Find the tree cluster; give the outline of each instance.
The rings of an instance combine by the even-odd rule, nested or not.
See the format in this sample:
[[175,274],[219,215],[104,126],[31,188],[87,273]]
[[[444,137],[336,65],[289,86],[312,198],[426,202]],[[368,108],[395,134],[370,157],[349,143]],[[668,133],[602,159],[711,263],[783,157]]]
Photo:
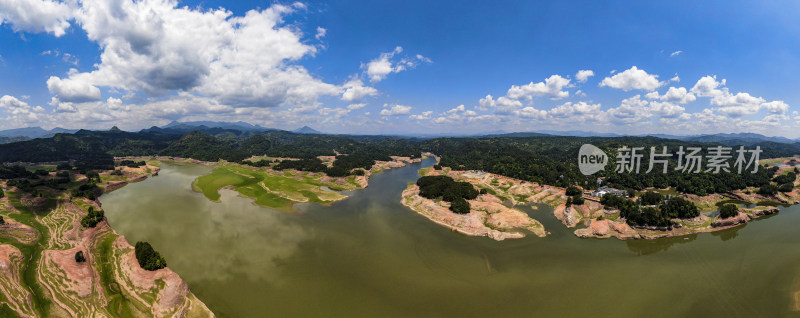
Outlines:
[[601,203],[608,207],[618,208],[620,211],[620,216],[626,219],[626,222],[633,227],[656,227],[666,229],[671,229],[674,224],[667,212],[661,209],[653,207],[643,207],[629,199],[616,196],[612,194],[606,194],[601,198]]
[[328,168],[322,161],[317,158],[309,158],[311,159],[289,160],[283,160],[273,167],[273,169],[278,170],[292,169],[300,171],[317,172],[325,172]]
[[458,182],[447,176],[425,176],[418,179],[416,183],[420,188],[420,196],[430,199],[435,199],[440,197],[445,201],[450,202],[450,210],[457,213],[464,214],[469,213],[470,209],[470,205],[468,201],[477,198],[479,192],[468,182]]
[[699,216],[700,212],[696,205],[690,201],[684,199],[680,197],[671,197],[660,204],[659,208],[670,218],[689,219]]
[[242,161],[242,163],[250,166],[257,167],[266,167],[270,166],[273,162],[272,160],[268,159],[261,159],[257,161],[246,160]]
[[125,166],[133,168],[138,168],[138,167],[146,165],[146,162],[144,161],[123,160],[122,160],[119,164],[121,166]]
[[777,194],[778,190],[779,190],[777,186],[773,184],[766,184],[762,186],[761,186],[757,192],[758,194],[766,196],[771,196]]
[[639,199],[642,205],[656,205],[660,204],[663,198],[663,197],[660,193],[649,191],[647,191],[642,194]]
[[135,255],[140,266],[144,269],[149,271],[153,271],[164,268],[167,264],[164,258],[156,251],[152,247],[148,242],[139,241],[135,245]]
[[732,204],[728,203],[730,204],[725,204],[721,207],[719,211],[720,214],[719,218],[724,219],[737,216],[738,214],[738,207],[734,204]]
[[97,210],[90,206],[88,210],[88,215],[84,216],[81,220],[81,225],[86,228],[93,228],[100,222],[104,219],[104,211],[97,209]]
[[28,170],[24,167],[19,165],[5,166],[7,165],[0,165],[0,179],[15,179],[19,178],[30,179],[35,179],[39,177]]
[[86,198],[90,200],[95,200],[103,192],[102,188],[98,187],[94,182],[90,182],[79,185],[80,186],[72,190],[72,197],[82,197]]

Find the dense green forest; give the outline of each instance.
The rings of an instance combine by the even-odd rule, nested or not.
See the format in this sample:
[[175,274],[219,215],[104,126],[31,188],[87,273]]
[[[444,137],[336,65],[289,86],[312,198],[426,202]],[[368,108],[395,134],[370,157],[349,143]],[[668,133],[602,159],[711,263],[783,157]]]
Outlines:
[[[524,180],[563,187],[578,185],[586,189],[598,188],[597,178],[604,178],[606,183],[614,187],[624,189],[642,190],[648,187],[664,188],[674,187],[681,192],[702,195],[730,191],[747,187],[759,187],[769,184],[777,168],[761,169],[755,174],[744,172],[740,174],[733,169],[729,172],[713,173],[685,173],[674,169],[679,166],[677,150],[681,147],[701,147],[703,156],[702,167],[706,167],[708,163],[705,159],[708,148],[716,145],[708,143],[696,143],[652,137],[572,137],[551,136],[547,137],[495,138],[440,138],[421,142],[421,148],[441,156],[440,165],[462,170],[481,170]],[[587,143],[600,147],[610,158],[605,170],[591,176],[584,176],[578,169],[577,153],[582,145]],[[624,147],[645,147],[645,155],[641,158],[640,173],[619,173],[615,172],[617,149]],[[649,147],[655,147],[660,150],[665,146],[672,155],[668,159],[668,171],[665,175],[661,169],[662,165],[655,163],[653,171],[646,173],[650,164]],[[765,143],[760,158],[784,157],[794,155],[786,147],[770,148],[770,144]]]
[[[673,187],[681,192],[702,195],[752,187],[765,187],[765,193],[771,193],[774,169],[760,169],[756,174],[731,172],[713,173],[684,173],[675,169],[678,165],[677,148],[682,147],[702,147],[703,167],[708,165],[705,156],[709,147],[717,145],[712,143],[690,142],[652,137],[573,137],[540,135],[498,136],[478,138],[446,138],[424,139],[377,136],[359,136],[300,134],[283,131],[244,132],[230,129],[208,128],[184,133],[168,129],[152,128],[138,132],[81,130],[73,134],[58,134],[50,138],[42,138],[0,145],[0,162],[39,162],[72,161],[80,171],[113,169],[113,156],[161,155],[191,158],[207,161],[225,160],[256,165],[255,163],[241,161],[251,156],[263,156],[305,159],[298,162],[281,161],[276,163],[260,162],[258,166],[274,165],[277,169],[296,168],[302,170],[324,172],[332,176],[359,174],[368,169],[378,160],[389,160],[389,156],[419,157],[422,152],[431,152],[441,157],[440,166],[463,170],[481,170],[528,181],[563,187],[577,185],[587,189],[598,188],[597,178],[603,178],[606,184],[623,189],[642,190],[649,187]],[[608,154],[609,161],[605,170],[591,176],[580,174],[576,155],[580,147],[586,143],[595,145]],[[617,149],[624,147],[644,147],[640,173],[619,173],[615,171]],[[762,149],[761,158],[784,157],[800,153],[800,144],[762,143],[748,146],[748,150],[759,145]],[[648,174],[650,146],[659,149],[666,146],[670,151],[668,173],[662,173],[660,165],[656,164],[654,170]],[[333,167],[325,167],[316,156],[337,156]],[[776,179],[774,192],[790,190],[793,186]],[[2,169],[0,174],[16,178],[13,173],[24,173]],[[140,163],[131,162],[124,165],[135,165]]]

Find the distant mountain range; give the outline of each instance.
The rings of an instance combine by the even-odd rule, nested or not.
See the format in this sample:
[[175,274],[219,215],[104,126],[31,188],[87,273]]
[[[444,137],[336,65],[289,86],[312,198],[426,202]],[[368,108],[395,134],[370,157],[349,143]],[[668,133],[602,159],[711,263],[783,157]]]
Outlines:
[[685,141],[706,142],[711,142],[729,145],[750,145],[763,142],[771,142],[787,144],[792,144],[800,142],[800,138],[796,139],[791,139],[783,137],[771,137],[753,133],[733,133],[727,134],[723,133],[717,134],[691,135],[650,134],[642,134],[638,135],[632,134],[598,133],[582,131],[563,131],[541,130],[527,133],[511,133],[503,135],[508,136],[526,134],[543,134],[561,136],[588,137],[596,137],[649,136],[667,139],[673,139]]
[[195,127],[219,128],[226,129],[230,129],[246,131],[261,131],[278,130],[276,129],[263,127],[258,125],[253,125],[246,122],[241,121],[237,122],[226,122],[204,121],[182,122],[174,121],[170,123],[159,128],[168,129],[166,128],[179,129],[183,129]]
[[[728,145],[752,145],[764,142],[769,142],[781,144],[793,144],[800,143],[800,138],[794,140],[783,137],[771,137],[753,133],[712,134],[694,135],[650,134],[633,135],[609,133],[600,133],[574,130],[568,131],[543,130],[524,132],[507,132],[502,130],[475,134],[416,134],[390,135],[395,138],[404,138],[413,137],[422,138],[455,137],[534,137],[551,135],[556,136],[591,137],[650,136],[660,138],[699,142],[710,142]],[[174,121],[166,125],[159,127],[155,126],[141,131],[156,131],[169,134],[181,134],[196,130],[204,131],[214,134],[226,133],[238,135],[244,133],[250,135],[268,131],[276,131],[281,129],[269,128],[241,121],[234,122],[201,121],[183,122]],[[72,134],[79,131],[74,129],[54,128],[50,130],[46,130],[39,127],[28,127],[0,131],[0,144],[26,140],[30,139],[50,137],[58,133],[65,133]],[[300,134],[327,134],[307,126],[291,131]]]
[[46,137],[50,137],[58,133],[75,133],[78,129],[67,129],[58,127],[50,130],[46,130],[39,127],[27,127],[25,128],[21,128],[5,130],[0,131],[0,137],[7,137],[11,138],[18,137],[24,137],[28,139],[41,138]]

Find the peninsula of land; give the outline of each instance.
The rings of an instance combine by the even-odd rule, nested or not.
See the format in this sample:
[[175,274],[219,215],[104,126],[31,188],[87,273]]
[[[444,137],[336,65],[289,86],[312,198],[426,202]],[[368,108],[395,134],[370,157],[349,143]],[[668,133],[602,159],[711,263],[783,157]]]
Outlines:
[[[403,192],[401,203],[434,222],[460,233],[473,236],[485,236],[497,240],[520,238],[525,236],[519,229],[525,229],[539,236],[546,236],[542,224],[513,206],[524,204],[546,204],[552,207],[556,218],[569,228],[578,227],[573,233],[577,236],[587,238],[652,239],[718,231],[742,225],[752,220],[780,212],[776,205],[790,205],[800,203],[800,181],[792,165],[783,165],[775,172],[775,176],[782,176],[794,185],[791,191],[777,191],[773,193],[764,193],[756,186],[729,192],[700,196],[692,194],[681,194],[672,189],[648,189],[635,193],[640,196],[645,194],[658,196],[657,202],[648,207],[653,209],[662,208],[659,204],[670,204],[669,200],[689,202],[698,211],[691,217],[673,217],[666,226],[654,226],[635,224],[624,217],[618,207],[602,203],[601,197],[593,196],[597,192],[578,190],[578,194],[568,194],[570,189],[544,185],[480,171],[460,171],[438,166],[423,168],[418,172],[423,176],[448,176],[457,181],[470,183],[482,192],[475,200],[468,200],[471,207],[470,212],[465,214],[452,211],[449,203],[443,200],[430,199],[419,195],[420,189],[413,183]],[[722,216],[716,211],[726,204],[737,205],[736,211],[733,215]],[[789,162],[794,162],[795,158],[762,160],[761,165]],[[639,201],[641,197],[634,197],[632,201]]]

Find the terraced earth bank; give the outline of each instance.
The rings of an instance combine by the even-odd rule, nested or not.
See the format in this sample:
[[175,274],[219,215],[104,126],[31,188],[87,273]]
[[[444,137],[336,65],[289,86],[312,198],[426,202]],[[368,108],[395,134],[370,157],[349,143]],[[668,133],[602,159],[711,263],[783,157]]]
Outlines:
[[[80,223],[90,209],[101,210],[100,202],[63,193],[51,192],[49,197],[32,197],[0,183],[6,190],[6,196],[0,200],[0,213],[7,223],[0,227],[0,317],[214,317],[213,313],[190,291],[187,284],[169,268],[152,271],[142,269],[135,258],[133,246],[103,220],[94,227],[85,227]],[[124,175],[102,174],[100,185],[108,190],[116,189],[130,182],[140,181],[159,169],[156,165],[138,168],[122,168]],[[86,261],[76,262],[76,254],[82,251]],[[76,174],[74,179],[86,178]]]

